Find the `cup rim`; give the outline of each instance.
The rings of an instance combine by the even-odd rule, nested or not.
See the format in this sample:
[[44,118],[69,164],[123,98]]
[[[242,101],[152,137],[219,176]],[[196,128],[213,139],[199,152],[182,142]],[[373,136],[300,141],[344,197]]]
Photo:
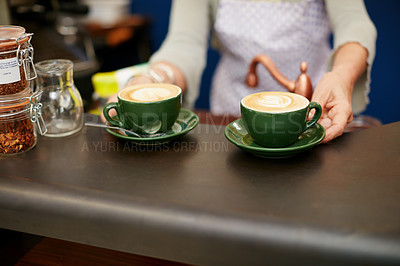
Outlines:
[[301,95],[297,94],[296,95],[303,98],[307,101],[307,104],[305,106],[290,110],[273,112],[269,111],[258,110],[250,107],[244,104],[243,102],[245,98],[251,95],[259,94],[264,93],[273,92],[287,94],[293,94],[295,93],[291,92],[273,91],[265,91],[261,92],[258,92],[247,95],[245,97],[244,96],[240,102],[241,106],[248,109],[252,111],[269,114],[282,114],[294,112],[302,110],[308,108],[308,107],[310,104],[312,102],[305,97]]
[[[178,86],[173,84],[165,83],[144,83],[142,84],[138,84],[129,86],[125,88],[118,92],[117,96],[119,100],[125,101],[130,103],[141,104],[150,104],[159,103],[173,99],[179,97],[182,93],[182,89]],[[148,86],[152,87],[163,86],[165,85],[172,86],[178,89],[179,91],[179,93],[168,98],[156,101],[142,102],[141,102],[130,100],[125,99],[120,96],[122,92],[130,88],[135,87],[143,87]]]

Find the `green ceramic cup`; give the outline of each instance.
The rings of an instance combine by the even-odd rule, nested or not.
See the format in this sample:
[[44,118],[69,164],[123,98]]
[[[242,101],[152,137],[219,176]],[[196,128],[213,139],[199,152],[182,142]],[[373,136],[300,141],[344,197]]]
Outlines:
[[[320,118],[322,111],[321,106],[315,102],[311,102],[306,98],[300,95],[288,92],[261,92],[244,97],[241,102],[241,113],[244,124],[249,134],[257,144],[266,147],[276,148],[288,146],[296,142],[301,134],[306,130],[313,126]],[[312,118],[308,121],[309,111],[315,108],[315,113]]]
[[[118,93],[118,102],[107,103],[103,110],[104,115],[109,124],[131,130],[140,134],[150,134],[168,131],[174,124],[179,114],[181,106],[181,100],[182,90],[177,86],[170,84],[155,83],[153,84],[141,84],[128,87]],[[116,109],[117,115],[112,118],[109,114],[109,110]]]

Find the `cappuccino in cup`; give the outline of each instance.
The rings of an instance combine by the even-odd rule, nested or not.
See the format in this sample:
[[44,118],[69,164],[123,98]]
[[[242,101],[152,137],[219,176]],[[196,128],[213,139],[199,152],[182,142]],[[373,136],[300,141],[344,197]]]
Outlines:
[[[249,134],[257,144],[266,147],[278,148],[288,146],[296,142],[301,134],[315,124],[321,116],[322,110],[321,106],[315,102],[310,103],[308,99],[300,95],[289,92],[281,92],[271,91],[252,94],[243,98],[241,102],[241,109],[242,119]],[[315,108],[315,113],[311,120],[307,122],[309,111]]]
[[242,101],[243,105],[251,109],[263,112],[275,113],[288,112],[298,110],[304,108],[308,106],[309,102],[306,98],[294,93],[282,92],[262,92],[246,96]]
[[125,89],[120,92],[120,97],[125,100],[136,102],[153,102],[165,100],[176,96],[181,93],[181,89],[176,86],[168,84],[148,84],[145,86],[135,86],[129,87]]
[[[141,84],[128,87],[122,90],[118,95],[118,102],[107,103],[103,110],[104,115],[109,124],[131,130],[140,134],[150,134],[168,131],[173,125],[178,117],[181,106],[181,98],[182,90],[177,86],[170,84],[157,83],[151,84]],[[109,111],[114,108],[117,113],[116,117],[109,117]]]

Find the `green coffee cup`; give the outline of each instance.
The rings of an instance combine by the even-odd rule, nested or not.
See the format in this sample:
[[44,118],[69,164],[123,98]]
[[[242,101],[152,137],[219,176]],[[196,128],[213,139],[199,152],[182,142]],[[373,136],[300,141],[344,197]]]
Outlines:
[[[311,102],[306,98],[298,94],[287,92],[271,92],[254,93],[243,98],[241,102],[241,109],[242,119],[249,134],[257,144],[266,147],[276,148],[288,146],[296,142],[301,134],[306,130],[313,126],[320,118],[322,111],[321,106],[315,102]],[[315,113],[312,118],[308,120],[309,113],[311,109],[315,109]]]
[[[131,130],[140,134],[151,134],[159,132],[164,132],[170,129],[175,122],[179,114],[181,106],[181,98],[182,90],[177,86],[170,84],[155,83],[153,84],[142,84],[127,87],[118,93],[118,102],[107,103],[103,110],[104,115],[109,124]],[[110,117],[109,110],[116,109],[117,115],[114,117]]]

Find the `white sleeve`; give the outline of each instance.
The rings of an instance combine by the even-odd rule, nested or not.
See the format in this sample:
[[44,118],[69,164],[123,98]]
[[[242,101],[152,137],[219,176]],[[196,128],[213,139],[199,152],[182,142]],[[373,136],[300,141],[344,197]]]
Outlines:
[[169,26],[169,30],[165,40],[158,51],[151,56],[150,63],[161,61],[166,61],[171,63],[178,67],[183,73],[185,77],[187,86],[187,90],[184,96],[184,107],[192,108],[198,96],[202,73],[206,64],[206,56],[208,45],[208,38],[210,30],[210,11],[208,1],[204,0],[175,0],[172,2]]
[[325,0],[328,14],[334,35],[334,50],[328,62],[328,71],[332,68],[333,60],[333,56],[337,49],[346,43],[351,42],[358,42],[369,51],[367,61],[368,65],[366,70],[359,78],[355,84],[353,92],[352,103],[354,113],[361,113],[365,108],[369,101],[368,96],[370,89],[370,80],[371,68],[374,60],[377,34],[376,29],[368,14],[365,6],[363,0]]

